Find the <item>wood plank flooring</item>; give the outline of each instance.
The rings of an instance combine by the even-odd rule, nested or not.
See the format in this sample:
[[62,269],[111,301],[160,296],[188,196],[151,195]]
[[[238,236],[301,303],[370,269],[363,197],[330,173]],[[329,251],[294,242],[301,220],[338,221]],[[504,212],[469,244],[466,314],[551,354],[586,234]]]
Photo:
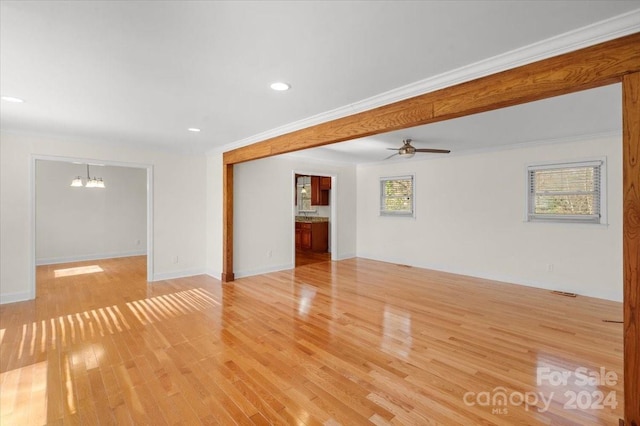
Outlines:
[[327,252],[315,252],[308,250],[304,250],[296,249],[295,262],[296,267],[308,265],[315,263],[325,262],[331,260],[331,253]]
[[[286,271],[240,279],[225,285],[207,275],[146,284],[144,256],[38,267],[37,300],[0,306],[0,424],[5,425],[76,424],[163,424],[426,425],[512,425],[516,424],[615,425],[622,414],[622,325],[601,320],[621,320],[622,304],[584,297],[568,298],[542,290],[362,259],[316,263]],[[583,384],[581,373],[608,372],[608,379]],[[567,385],[554,381],[566,374]]]

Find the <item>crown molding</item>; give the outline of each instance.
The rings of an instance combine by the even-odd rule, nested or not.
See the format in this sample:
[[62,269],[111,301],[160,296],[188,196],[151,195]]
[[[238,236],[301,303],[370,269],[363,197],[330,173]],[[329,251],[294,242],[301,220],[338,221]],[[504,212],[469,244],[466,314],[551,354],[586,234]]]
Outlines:
[[363,100],[331,110],[266,131],[207,151],[208,155],[228,151],[295,131],[406,99],[524,65],[635,33],[640,32],[640,8],[627,13],[583,27],[483,60],[379,94]]

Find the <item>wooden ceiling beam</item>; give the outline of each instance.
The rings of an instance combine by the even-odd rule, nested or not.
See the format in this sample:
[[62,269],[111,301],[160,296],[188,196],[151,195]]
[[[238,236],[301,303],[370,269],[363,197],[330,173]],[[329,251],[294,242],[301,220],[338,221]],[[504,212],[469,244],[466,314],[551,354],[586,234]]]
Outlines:
[[330,144],[474,114],[620,82],[625,74],[640,71],[640,33],[631,35],[515,68],[460,84],[296,131],[224,153],[224,164],[233,164]]

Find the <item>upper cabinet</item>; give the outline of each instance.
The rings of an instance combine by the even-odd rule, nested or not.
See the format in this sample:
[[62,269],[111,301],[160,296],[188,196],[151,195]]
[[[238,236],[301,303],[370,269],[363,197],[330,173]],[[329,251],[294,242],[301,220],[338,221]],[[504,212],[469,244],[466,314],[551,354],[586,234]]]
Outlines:
[[320,185],[320,190],[327,190],[327,191],[331,189],[331,177],[320,176],[320,182],[319,187]]
[[325,206],[329,206],[329,191],[331,188],[331,177],[311,176],[311,205]]
[[314,212],[317,210],[311,206],[328,206],[329,204],[331,185],[331,177],[318,176],[296,175],[296,190],[295,203],[298,207],[298,212]]

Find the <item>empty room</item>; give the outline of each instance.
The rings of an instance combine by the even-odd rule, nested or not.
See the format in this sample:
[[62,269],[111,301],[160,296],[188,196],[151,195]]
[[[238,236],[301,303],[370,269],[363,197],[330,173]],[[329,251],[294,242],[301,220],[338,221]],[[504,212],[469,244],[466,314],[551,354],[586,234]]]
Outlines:
[[640,2],[634,1],[0,1],[0,425],[86,424],[501,425],[640,425]]

